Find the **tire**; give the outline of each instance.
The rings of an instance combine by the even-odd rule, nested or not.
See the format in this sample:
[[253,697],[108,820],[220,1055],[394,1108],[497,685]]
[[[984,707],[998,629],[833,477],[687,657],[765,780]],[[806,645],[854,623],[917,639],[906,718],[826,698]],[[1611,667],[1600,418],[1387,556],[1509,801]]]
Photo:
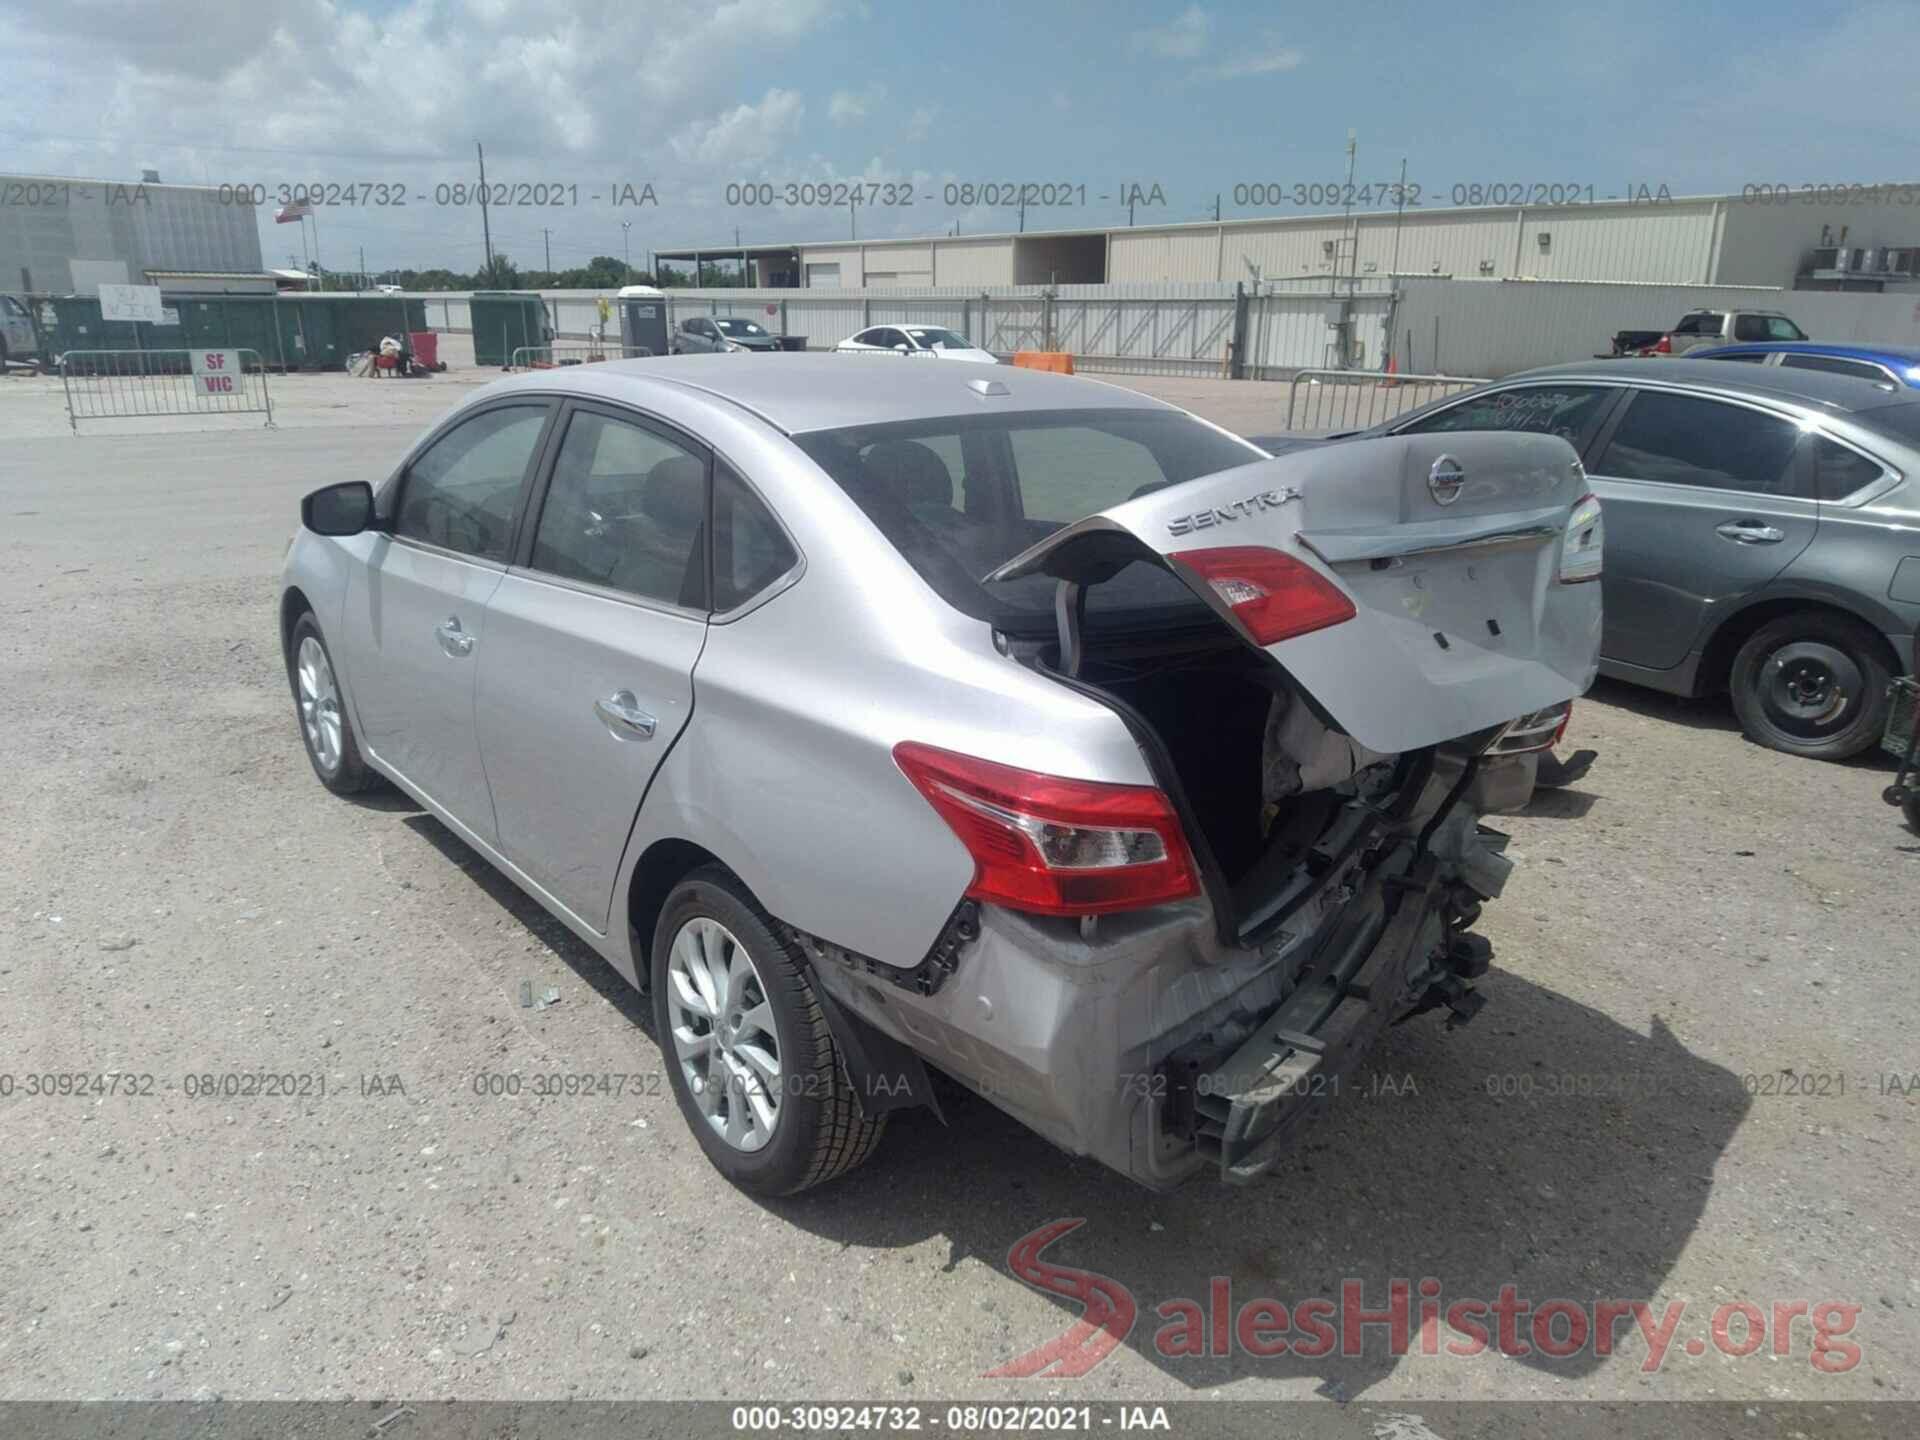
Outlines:
[[1920,834],[1920,794],[1910,794],[1902,803],[1902,812],[1907,824],[1916,834]]
[[1790,754],[1825,760],[1842,760],[1873,747],[1884,730],[1890,678],[1881,638],[1861,622],[1829,613],[1810,611],[1786,616],[1763,625],[1739,648],[1729,676],[1733,707],[1746,735],[1757,743]]
[[830,1030],[800,958],[775,934],[764,912],[730,871],[716,864],[691,872],[667,897],[652,937],[650,969],[657,1033],[669,1079],[684,1119],[715,1168],[736,1187],[759,1196],[791,1195],[838,1177],[869,1158],[884,1131],[886,1115],[865,1119],[843,1073]]
[[364,763],[328,648],[311,610],[300,615],[291,633],[288,649],[288,671],[302,743],[316,776],[329,791],[342,796],[358,794],[376,786],[380,777]]

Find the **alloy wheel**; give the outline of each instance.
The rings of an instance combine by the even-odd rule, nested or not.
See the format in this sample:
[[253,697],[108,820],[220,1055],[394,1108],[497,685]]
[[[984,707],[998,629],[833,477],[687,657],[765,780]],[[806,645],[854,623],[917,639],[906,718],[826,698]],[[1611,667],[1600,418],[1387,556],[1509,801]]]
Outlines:
[[299,712],[306,741],[320,769],[330,776],[339,769],[343,752],[342,723],[337,687],[325,649],[315,636],[307,635],[301,642],[296,659],[296,677]]
[[745,1152],[758,1151],[770,1142],[779,1121],[783,1081],[779,1042],[764,982],[748,951],[728,928],[713,919],[696,916],[683,924],[672,940],[668,958],[668,1012],[676,1057],[699,1112],[728,1145]]

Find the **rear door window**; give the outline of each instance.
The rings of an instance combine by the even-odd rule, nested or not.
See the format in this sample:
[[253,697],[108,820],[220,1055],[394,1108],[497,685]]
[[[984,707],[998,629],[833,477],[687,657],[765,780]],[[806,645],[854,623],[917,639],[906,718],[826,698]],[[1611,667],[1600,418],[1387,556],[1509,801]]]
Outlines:
[[1763,363],[1769,359],[1770,352],[1757,351],[1718,355],[1705,357],[1713,359],[1746,363]]
[[1684,317],[1674,330],[1673,334],[1684,335],[1720,335],[1723,316],[1718,312],[1694,312]]
[[1646,390],[1636,392],[1593,471],[1603,477],[1777,495],[1798,494],[1794,460],[1801,430],[1791,420],[1744,406],[1688,395]]
[[1816,497],[1823,501],[1837,501],[1847,498],[1879,479],[1886,472],[1879,462],[1825,436],[1810,435],[1812,480]]
[[706,608],[704,545],[707,471],[705,458],[662,433],[590,410],[574,413],[553,468],[534,537],[530,567],[554,576],[618,590],[643,599],[694,609]]
[[800,558],[786,534],[761,500],[727,466],[715,463],[713,510],[714,529],[713,610],[723,612],[737,608],[793,569]]
[[1397,433],[1437,433],[1496,430],[1559,435],[1581,452],[1593,439],[1620,392],[1616,387],[1584,385],[1546,385],[1519,387],[1483,394],[1410,424]]

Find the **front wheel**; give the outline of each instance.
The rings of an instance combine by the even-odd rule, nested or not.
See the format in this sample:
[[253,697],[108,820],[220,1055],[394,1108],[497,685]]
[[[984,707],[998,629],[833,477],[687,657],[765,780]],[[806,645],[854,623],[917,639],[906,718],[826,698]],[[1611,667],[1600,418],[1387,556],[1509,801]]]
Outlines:
[[709,1160],[733,1185],[766,1197],[792,1194],[837,1177],[869,1157],[884,1130],[886,1115],[866,1118],[843,1075],[829,1027],[799,958],[774,933],[766,917],[732,873],[717,865],[695,870],[669,894],[655,929],[649,959],[657,1032],[678,1106]]
[[1842,760],[1874,746],[1885,726],[1890,676],[1879,637],[1858,621],[1820,611],[1785,616],[1761,626],[1743,645],[1734,659],[1730,679],[1733,706],[1747,736],[1756,742],[1786,753],[1824,760]]
[[364,763],[328,649],[311,611],[302,614],[294,626],[289,643],[289,675],[304,746],[318,780],[337,795],[357,794],[375,785],[380,777]]

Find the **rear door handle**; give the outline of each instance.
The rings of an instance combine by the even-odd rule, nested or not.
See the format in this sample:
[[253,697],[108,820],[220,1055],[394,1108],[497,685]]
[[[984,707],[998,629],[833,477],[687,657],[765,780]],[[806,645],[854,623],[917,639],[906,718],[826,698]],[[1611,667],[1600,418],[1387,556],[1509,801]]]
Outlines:
[[596,700],[593,707],[596,714],[616,738],[649,740],[655,735],[656,718],[640,708],[634,695],[630,691],[622,690],[607,698]]
[[1716,527],[1716,533],[1724,538],[1744,544],[1778,543],[1786,538],[1783,529],[1755,520],[1737,520],[1724,522]]
[[468,655],[472,650],[475,637],[464,632],[457,616],[450,616],[436,628],[436,638],[441,648],[449,657],[458,658]]

